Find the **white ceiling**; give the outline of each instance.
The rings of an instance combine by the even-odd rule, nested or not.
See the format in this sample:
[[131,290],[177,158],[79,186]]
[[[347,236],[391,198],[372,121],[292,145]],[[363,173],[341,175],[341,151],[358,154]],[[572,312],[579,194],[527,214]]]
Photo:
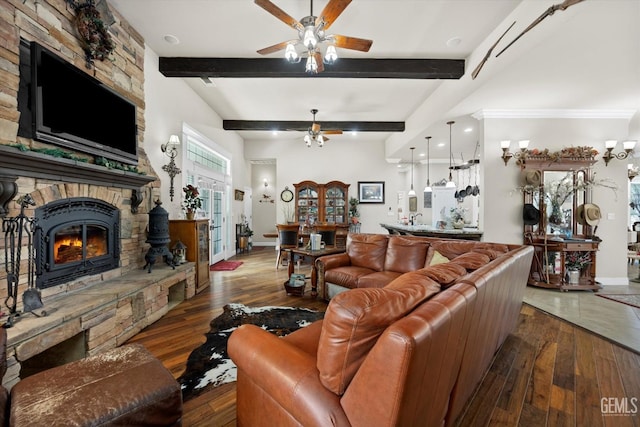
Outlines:
[[[407,130],[402,133],[363,133],[356,137],[386,141],[386,157],[409,159],[411,146],[417,146],[416,153],[426,151],[425,135],[433,135],[431,158],[448,158],[449,120],[456,120],[453,132],[454,155],[471,158],[478,139],[477,122],[470,115],[482,109],[640,109],[640,0],[586,0],[548,17],[496,59],[495,55],[549,7],[562,1],[538,0],[354,0],[336,20],[328,32],[374,40],[369,53],[338,49],[338,55],[347,58],[419,58],[467,60],[465,76],[458,80],[417,80],[313,78],[283,79],[273,78],[213,79],[215,87],[206,87],[200,79],[184,79],[225,120],[311,120],[310,108],[318,108],[318,121],[407,121]],[[249,0],[108,0],[110,4],[144,37],[148,46],[160,57],[262,57],[257,50],[295,37],[297,32]],[[308,0],[271,0],[296,20],[308,15],[310,4]],[[515,25],[500,42],[476,79],[471,79],[470,74],[491,46],[515,20]],[[246,140],[275,138],[269,132],[240,132]],[[317,16],[328,0],[315,0],[312,5]],[[352,135],[332,135],[329,143],[336,144]],[[302,143],[299,132],[285,135],[295,143]],[[178,44],[166,43],[165,35],[177,36]],[[446,42],[456,38],[461,40],[456,46]],[[448,143],[438,151],[435,145],[439,142]],[[266,57],[282,57],[279,52]],[[305,67],[302,62],[291,67]],[[462,132],[471,126],[472,132]]]

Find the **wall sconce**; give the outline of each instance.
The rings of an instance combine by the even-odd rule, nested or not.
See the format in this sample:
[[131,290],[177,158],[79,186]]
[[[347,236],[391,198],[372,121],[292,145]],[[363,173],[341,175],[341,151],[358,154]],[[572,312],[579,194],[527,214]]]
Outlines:
[[170,178],[170,187],[169,192],[170,196],[170,200],[173,201],[174,195],[174,177],[182,172],[176,165],[174,160],[178,153],[177,147],[180,143],[180,138],[176,135],[171,135],[168,142],[161,145],[161,151],[167,155],[170,159],[169,163],[161,167],[166,172],[167,172]]
[[268,190],[268,182],[267,178],[263,178],[264,191],[263,196],[261,200],[258,201],[261,203],[273,203],[275,202],[267,192]]
[[529,145],[529,140],[520,140],[518,143],[520,151],[514,154],[509,151],[511,143],[511,140],[502,140],[501,143],[501,148],[503,152],[502,158],[506,166],[509,161],[513,156],[520,160],[524,163],[526,161],[528,145]]
[[614,158],[621,160],[626,159],[633,150],[637,142],[633,140],[628,140],[623,142],[624,151],[617,154],[611,153],[617,144],[617,140],[606,140],[605,143],[605,147],[607,151],[603,154],[603,158],[605,162],[605,165],[608,165],[609,161]]

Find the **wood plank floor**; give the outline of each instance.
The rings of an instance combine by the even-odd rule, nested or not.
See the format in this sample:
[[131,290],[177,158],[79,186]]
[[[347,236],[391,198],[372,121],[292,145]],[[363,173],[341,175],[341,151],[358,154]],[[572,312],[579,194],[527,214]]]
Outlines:
[[[497,354],[491,367],[458,423],[462,426],[640,426],[640,356],[582,329],[523,304],[517,329],[506,341]],[[203,342],[211,320],[222,312],[224,304],[234,302],[255,306],[297,306],[325,310],[326,304],[309,296],[309,292],[303,297],[286,296],[282,286],[287,277],[286,268],[275,269],[275,250],[267,248],[236,256],[234,260],[245,261],[235,272],[211,272],[211,286],[196,297],[177,306],[161,319],[130,340],[144,344],[177,377],[183,372],[188,354]],[[235,426],[235,383],[224,385],[185,403],[183,426]],[[308,273],[309,267],[303,265],[301,272]],[[607,398],[604,410],[600,403]],[[630,413],[620,414],[625,409]]]

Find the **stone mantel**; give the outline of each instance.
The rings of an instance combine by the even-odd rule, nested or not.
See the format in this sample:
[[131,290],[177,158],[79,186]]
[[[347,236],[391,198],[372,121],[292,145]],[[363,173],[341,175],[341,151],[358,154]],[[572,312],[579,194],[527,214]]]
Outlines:
[[37,178],[63,182],[70,182],[130,189],[137,189],[157,179],[153,176],[139,174],[122,170],[112,169],[102,166],[43,154],[29,151],[22,151],[13,147],[0,145],[0,169],[5,176],[26,177]]

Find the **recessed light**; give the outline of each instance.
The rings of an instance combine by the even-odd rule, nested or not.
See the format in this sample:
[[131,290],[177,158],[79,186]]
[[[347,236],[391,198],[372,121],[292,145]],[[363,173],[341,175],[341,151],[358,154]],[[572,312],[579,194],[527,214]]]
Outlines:
[[449,47],[455,47],[459,45],[461,43],[462,39],[459,37],[454,37],[448,40],[447,39],[446,45]]
[[172,45],[176,45],[180,43],[179,39],[175,36],[170,34],[168,34],[163,37],[166,42]]
[[465,133],[469,133],[473,131],[473,128],[469,127],[467,128],[465,128],[464,131]]
[[445,143],[438,143],[437,146],[440,147],[444,147]]

